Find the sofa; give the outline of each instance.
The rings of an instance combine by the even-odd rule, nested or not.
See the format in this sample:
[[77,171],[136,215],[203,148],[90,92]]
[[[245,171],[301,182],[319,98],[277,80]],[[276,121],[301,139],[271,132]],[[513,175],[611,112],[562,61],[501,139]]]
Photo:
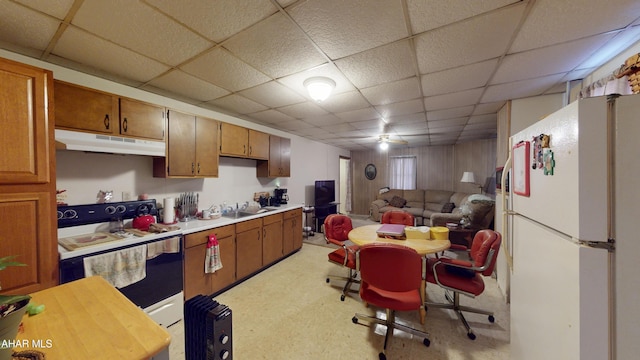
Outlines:
[[370,208],[370,215],[373,220],[379,221],[383,213],[389,210],[402,210],[410,213],[416,218],[416,225],[437,226],[444,226],[449,222],[459,223],[466,211],[471,227],[482,229],[489,228],[493,221],[495,210],[495,200],[483,195],[449,191],[445,190],[413,190],[391,189],[377,195]]

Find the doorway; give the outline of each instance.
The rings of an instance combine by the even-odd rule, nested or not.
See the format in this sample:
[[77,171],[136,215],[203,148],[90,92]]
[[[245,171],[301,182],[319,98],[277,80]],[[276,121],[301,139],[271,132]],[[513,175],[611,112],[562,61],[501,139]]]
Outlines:
[[340,156],[339,163],[340,161],[339,186],[339,205],[338,212],[342,214],[349,214],[351,211],[351,193],[352,195],[351,183],[350,158]]

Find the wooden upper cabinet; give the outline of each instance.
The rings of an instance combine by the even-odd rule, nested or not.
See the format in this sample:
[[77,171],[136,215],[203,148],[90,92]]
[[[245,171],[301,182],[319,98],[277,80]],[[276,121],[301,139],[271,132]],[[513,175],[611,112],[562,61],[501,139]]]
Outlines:
[[248,153],[248,129],[240,126],[222,122],[220,125],[220,155],[239,157],[247,157]]
[[193,176],[195,173],[195,149],[196,127],[195,116],[181,113],[173,110],[169,110],[168,115],[168,141],[167,146],[168,166],[167,171],[169,176]]
[[168,110],[168,125],[167,158],[154,158],[154,177],[218,177],[218,122],[214,120],[181,113],[173,110]]
[[218,122],[212,119],[197,117],[196,120],[196,135],[195,139],[196,155],[196,176],[207,177],[218,177],[219,160],[218,147]]
[[52,78],[51,72],[6,60],[0,58],[0,184],[14,184],[45,183],[50,181],[50,159],[53,139],[49,137],[50,126],[53,120],[50,116],[50,109]]
[[269,159],[269,142],[270,138],[269,134],[249,129],[248,132],[248,142],[249,146],[248,157],[255,159],[262,159],[266,160]]
[[58,81],[54,81],[55,113],[55,124],[56,128],[61,128],[79,130],[84,130],[97,133],[112,134],[119,134],[118,106],[118,97],[114,95]]
[[139,101],[80,86],[59,81],[55,81],[55,109],[56,119],[55,124],[56,128],[85,131],[89,132],[140,138],[161,141],[165,141],[165,107]]
[[165,109],[164,107],[138,101],[126,98],[120,98],[120,131],[121,135],[125,135],[140,138],[163,141],[165,133]]
[[257,177],[290,177],[290,163],[291,141],[290,139],[272,135],[270,137],[270,142],[269,161],[259,161],[257,167]]

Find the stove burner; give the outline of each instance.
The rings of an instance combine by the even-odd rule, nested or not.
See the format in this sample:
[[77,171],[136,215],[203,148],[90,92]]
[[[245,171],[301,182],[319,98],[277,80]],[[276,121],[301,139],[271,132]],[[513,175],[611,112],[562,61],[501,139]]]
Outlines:
[[150,199],[148,200],[130,201],[124,202],[95,204],[58,206],[57,210],[58,228],[62,228],[89,224],[93,224],[107,222],[114,218],[131,219],[141,215],[157,215],[156,199]]

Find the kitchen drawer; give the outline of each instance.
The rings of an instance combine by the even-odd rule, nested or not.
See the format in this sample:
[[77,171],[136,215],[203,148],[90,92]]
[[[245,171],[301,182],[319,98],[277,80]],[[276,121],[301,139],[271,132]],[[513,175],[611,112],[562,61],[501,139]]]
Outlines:
[[299,209],[295,209],[284,212],[284,219],[299,218],[303,217],[302,216],[302,209],[298,208]]
[[263,217],[263,225],[268,225],[272,223],[280,222],[283,220],[283,216],[282,212],[277,214],[270,215]]
[[256,218],[258,219],[249,220],[241,222],[235,224],[236,228],[236,233],[239,233],[247,231],[253,229],[262,227],[262,218]]
[[215,234],[218,239],[224,238],[229,236],[233,236],[235,233],[234,225],[228,225],[216,228],[208,230],[190,234],[185,235],[185,248],[188,248],[206,243],[210,234]]

